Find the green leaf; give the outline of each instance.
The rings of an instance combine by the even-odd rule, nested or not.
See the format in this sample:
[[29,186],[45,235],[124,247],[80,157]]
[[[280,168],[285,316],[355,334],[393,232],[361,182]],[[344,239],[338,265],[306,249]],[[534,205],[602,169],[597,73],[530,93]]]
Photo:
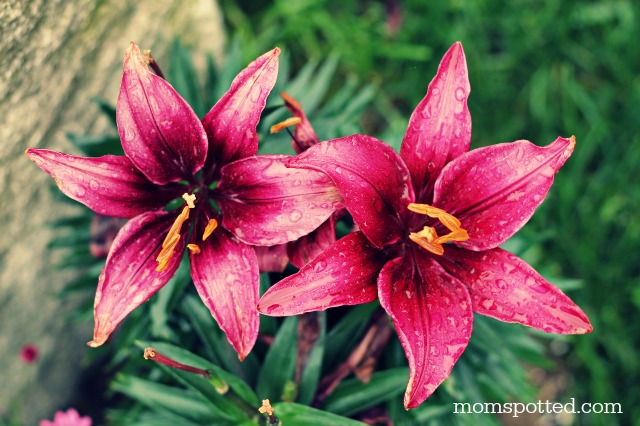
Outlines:
[[407,385],[408,375],[408,368],[395,368],[390,370],[380,371],[373,374],[369,383],[364,383],[356,378],[342,382],[326,399],[323,408],[328,411],[338,414],[347,416],[364,410],[392,398],[396,398],[403,394]]
[[293,378],[295,369],[297,346],[297,330],[298,318],[294,316],[285,318],[268,351],[258,377],[256,388],[256,392],[260,399],[281,400],[286,384]]
[[183,389],[160,384],[155,382],[128,375],[119,374],[114,381],[111,388],[115,391],[123,393],[136,400],[142,404],[158,412],[169,412],[202,424],[224,421],[225,419],[215,412],[211,405],[203,398],[199,394]]
[[320,380],[325,346],[326,328],[326,312],[322,311],[320,312],[313,312],[305,315],[313,314],[317,316],[320,327],[319,333],[316,341],[302,373],[297,396],[296,401],[302,404],[310,404],[315,394],[317,386]]
[[87,156],[94,157],[112,154],[115,155],[124,155],[120,141],[119,136],[115,134],[87,135],[77,135],[70,133],[66,134],[67,139]]
[[365,425],[364,423],[324,411],[309,407],[304,405],[293,403],[282,402],[274,404],[274,414],[281,422],[283,426],[361,426]]
[[252,385],[252,378],[256,378],[259,365],[254,353],[250,353],[243,362],[240,362],[235,351],[228,342],[225,335],[216,323],[208,309],[204,305],[200,299],[192,295],[186,295],[182,301],[180,308],[180,312],[189,318],[189,322],[204,345],[209,359],[216,364],[240,377],[248,383]]
[[93,102],[97,104],[101,112],[107,116],[114,129],[118,130],[117,129],[116,114],[116,109],[113,105],[106,101],[97,97],[92,99]]
[[160,338],[169,340],[175,335],[172,331],[168,324],[171,314],[172,306],[175,302],[176,296],[179,296],[190,282],[190,264],[185,253],[178,269],[174,275],[169,281],[156,295],[156,297],[151,299],[150,304],[151,335],[155,338]]
[[197,74],[191,58],[191,53],[185,46],[181,45],[177,37],[173,44],[168,79],[175,89],[187,102],[192,108],[198,116],[202,118],[207,111],[205,111]]
[[[268,335],[275,335],[278,329],[277,318],[265,315],[260,315],[260,333]],[[271,285],[270,277],[268,273],[260,273],[260,295],[263,295],[268,289]]]
[[325,371],[333,369],[340,362],[345,359],[358,342],[358,338],[362,333],[375,309],[379,307],[379,303],[375,302],[352,307],[348,312],[327,335],[325,351]]

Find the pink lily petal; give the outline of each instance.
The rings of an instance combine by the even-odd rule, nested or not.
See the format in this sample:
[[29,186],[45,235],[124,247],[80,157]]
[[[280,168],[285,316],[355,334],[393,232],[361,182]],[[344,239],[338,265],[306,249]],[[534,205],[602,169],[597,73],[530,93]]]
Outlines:
[[[202,300],[226,335],[229,342],[237,352],[241,361],[247,356],[253,347],[257,338],[259,325],[259,317],[256,307],[259,297],[259,278],[258,261],[253,248],[239,241],[223,229],[217,229],[205,242],[197,241],[202,251],[197,254],[190,253],[191,273],[195,286]],[[202,236],[202,229],[197,233]]]
[[298,268],[301,268],[330,246],[336,241],[335,228],[335,222],[332,216],[315,230],[309,234],[287,244],[287,252],[290,262]]
[[593,329],[588,319],[581,309],[575,304],[559,289],[544,279],[528,264],[513,254],[498,248],[481,252],[476,252],[449,246],[441,262],[448,273],[465,283],[469,290],[474,311],[480,314],[492,317],[505,322],[518,323],[546,332],[564,334],[581,334],[591,332]]
[[96,158],[81,157],[48,150],[31,148],[26,151],[26,155],[42,170],[51,175],[62,192],[71,198],[84,204],[97,213],[110,216],[132,218],[144,212],[161,209],[172,199],[180,196],[183,191],[176,185],[158,186],[150,182],[133,164],[127,157],[109,155]]
[[413,256],[408,255],[389,261],[383,268],[378,279],[379,297],[382,306],[391,317],[409,362],[410,375],[403,403],[407,409],[416,407],[432,394],[439,385],[449,376],[454,365],[467,346],[471,335],[473,318],[470,298],[466,288],[456,279],[450,276],[431,258],[415,251]]
[[295,152],[299,154],[310,147],[320,142],[318,137],[308,119],[301,106],[297,100],[288,94],[283,92],[281,95],[285,102],[286,108],[291,112],[293,116],[301,119],[301,121],[295,128],[293,135],[292,146]]
[[168,282],[180,264],[185,244],[184,238],[180,239],[166,269],[160,273],[155,270],[158,264],[155,260],[160,251],[161,245],[176,217],[175,212],[146,212],[132,219],[120,230],[113,244],[104,268],[100,276],[94,302],[94,316],[95,324],[93,340],[87,344],[92,347],[97,347],[103,344],[112,332],[127,315],[147,300]]
[[473,250],[484,250],[494,248],[503,243],[522,227],[530,218],[546,196],[553,182],[555,174],[571,155],[575,145],[575,138],[559,138],[545,147],[538,147],[527,141],[520,141],[489,146],[471,151],[459,157],[447,165],[436,183],[433,204],[457,217],[469,234],[469,240],[459,243],[460,246]]
[[116,111],[116,117],[119,133],[124,151],[136,166],[149,180],[160,185],[189,178],[202,168],[207,154],[207,139],[206,134],[197,116],[184,99],[163,79],[153,74],[144,61],[138,46],[132,42],[126,52],[124,60],[124,71]]
[[346,206],[359,228],[377,248],[397,241],[406,235],[403,224],[407,215],[407,204],[414,201],[414,194],[411,185],[409,172],[399,156],[391,147],[376,139],[365,135],[354,135],[320,143],[311,147],[291,160],[287,166],[308,168],[326,173],[335,183],[344,198]]
[[254,246],[258,262],[259,270],[261,272],[283,272],[288,262],[287,249],[287,244],[278,244],[280,245],[268,246]]
[[373,301],[377,297],[376,280],[384,261],[381,251],[372,246],[361,232],[355,232],[342,238],[302,268],[299,272],[284,279],[273,286],[263,295],[258,304],[259,312],[272,316],[290,316],[312,311],[318,311],[333,307],[366,303]]
[[217,200],[222,212],[224,227],[235,234],[237,238],[248,244],[269,246],[288,242],[307,234],[320,226],[337,209],[343,207],[343,200],[334,184],[325,174],[312,170],[287,168],[285,164],[293,157],[281,155],[265,155],[238,160],[223,167],[217,190],[220,191]]
[[401,147],[400,154],[411,173],[412,181],[418,203],[428,203],[431,198],[434,184],[443,167],[449,162],[469,150],[471,135],[471,118],[467,105],[467,101],[470,91],[465,55],[461,43],[457,42],[451,46],[441,61],[436,75],[429,85],[427,94],[413,112]]
[[[256,129],[261,114],[266,104],[266,100],[276,81],[278,70],[278,59],[281,49],[275,48],[261,56],[251,63],[235,77],[228,92],[216,103],[203,119],[202,123],[207,133],[209,141],[209,151],[205,168],[209,172],[215,172],[223,165],[239,159],[255,155],[258,148],[258,140]],[[216,177],[214,173],[211,179]]]

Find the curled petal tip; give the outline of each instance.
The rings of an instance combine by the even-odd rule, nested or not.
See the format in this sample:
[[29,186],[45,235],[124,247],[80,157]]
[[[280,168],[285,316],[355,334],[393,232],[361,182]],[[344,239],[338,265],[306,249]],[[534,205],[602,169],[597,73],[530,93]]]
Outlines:
[[108,338],[110,333],[99,329],[99,323],[97,323],[95,328],[94,331],[93,340],[92,340],[86,344],[90,347],[95,348],[102,346],[105,343]]
[[104,343],[106,339],[97,339],[94,337],[95,338],[91,341],[87,343],[88,346],[94,348],[96,348],[100,346]]
[[132,66],[138,65],[146,67],[146,63],[144,61],[139,47],[136,43],[132,41],[129,45],[126,50],[124,58],[125,68],[127,65]]

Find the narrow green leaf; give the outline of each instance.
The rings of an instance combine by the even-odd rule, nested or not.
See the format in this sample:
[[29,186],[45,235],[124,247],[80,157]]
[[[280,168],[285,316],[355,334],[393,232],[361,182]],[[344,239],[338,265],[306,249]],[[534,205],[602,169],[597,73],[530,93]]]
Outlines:
[[364,423],[324,411],[309,407],[304,405],[293,403],[282,402],[274,405],[274,414],[281,422],[283,426],[361,426],[365,425]]
[[161,384],[133,376],[119,374],[114,381],[112,385],[112,389],[125,394],[157,412],[167,411],[193,421],[200,422],[203,424],[224,421],[224,419],[216,413],[210,404],[199,395],[191,391]]
[[309,357],[306,366],[302,372],[296,402],[303,404],[310,404],[315,394],[322,372],[322,364],[324,355],[326,332],[326,312],[322,311],[313,313],[318,316],[318,320],[320,325],[320,330],[317,339]]
[[168,325],[171,311],[171,306],[176,296],[182,293],[186,285],[190,284],[190,264],[185,253],[178,269],[174,275],[164,287],[151,299],[150,304],[151,335],[155,338],[160,338],[170,340],[174,334]]
[[224,334],[217,324],[204,304],[196,296],[190,295],[186,295],[182,301],[180,308],[181,313],[188,318],[191,325],[204,345],[207,352],[207,356],[212,362],[233,373],[244,380],[251,385],[255,379],[259,366],[258,361],[253,353],[250,353],[243,362],[239,361],[236,353],[228,342]]
[[408,368],[395,368],[390,370],[380,371],[373,374],[369,383],[364,383],[356,378],[342,382],[327,398],[324,404],[324,409],[337,414],[348,416],[366,409],[393,398],[397,398],[404,393],[407,384],[408,376]]
[[76,135],[71,133],[67,133],[66,138],[87,156],[93,157],[111,154],[116,155],[124,155],[121,145],[119,137],[117,134],[85,135]]
[[[275,335],[277,331],[277,318],[265,315],[260,315],[260,333],[268,335]],[[271,285],[271,281],[268,273],[260,273],[260,295],[263,295],[268,289]]]
[[294,375],[296,358],[297,342],[297,328],[298,318],[294,316],[285,318],[268,351],[258,377],[256,388],[256,393],[260,399],[269,399],[272,401],[277,401],[281,400],[286,383],[292,379]]
[[197,74],[191,58],[191,54],[188,48],[180,44],[180,41],[176,38],[173,43],[168,77],[168,81],[172,84],[175,89],[188,103],[199,117],[203,117],[206,112],[203,105],[203,102]]
[[358,338],[362,333],[372,313],[380,304],[375,302],[352,307],[349,311],[327,335],[325,351],[325,360],[324,365],[325,371],[333,369],[337,364],[345,359],[349,353],[358,342]]
[[91,100],[97,104],[100,110],[103,114],[107,116],[114,129],[117,129],[116,116],[116,108],[110,103],[103,99],[95,97]]

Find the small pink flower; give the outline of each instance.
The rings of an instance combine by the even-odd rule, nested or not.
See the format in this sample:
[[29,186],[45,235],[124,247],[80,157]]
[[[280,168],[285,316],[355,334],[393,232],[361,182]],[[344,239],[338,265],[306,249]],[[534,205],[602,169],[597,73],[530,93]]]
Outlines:
[[31,364],[37,361],[38,355],[38,349],[35,345],[31,344],[26,344],[21,348],[20,353],[21,360],[25,363]]
[[75,409],[71,408],[66,411],[57,411],[54,416],[54,421],[44,420],[40,421],[39,426],[91,426],[92,422],[91,418],[87,416],[81,417]]

